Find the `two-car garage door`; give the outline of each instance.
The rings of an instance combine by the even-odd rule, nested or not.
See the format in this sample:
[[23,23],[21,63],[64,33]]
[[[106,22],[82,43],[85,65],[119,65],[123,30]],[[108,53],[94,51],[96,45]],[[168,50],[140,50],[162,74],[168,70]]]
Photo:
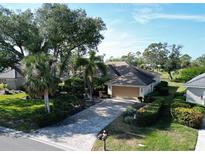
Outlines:
[[112,86],[112,96],[118,98],[131,98],[136,99],[139,95],[139,88],[137,87],[133,87],[117,86]]

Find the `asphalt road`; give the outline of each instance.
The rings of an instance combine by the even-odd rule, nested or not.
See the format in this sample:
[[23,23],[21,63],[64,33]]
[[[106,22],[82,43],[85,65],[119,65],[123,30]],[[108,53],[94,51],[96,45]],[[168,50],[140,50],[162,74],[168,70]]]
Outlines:
[[5,133],[0,132],[0,151],[61,151],[61,149],[36,141],[32,140],[31,139],[19,136],[7,135],[9,134]]

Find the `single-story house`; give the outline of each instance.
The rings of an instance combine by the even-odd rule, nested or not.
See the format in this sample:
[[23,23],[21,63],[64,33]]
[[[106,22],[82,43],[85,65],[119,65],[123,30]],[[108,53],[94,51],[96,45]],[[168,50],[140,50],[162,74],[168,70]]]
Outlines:
[[6,86],[10,89],[16,89],[20,88],[23,84],[24,83],[24,79],[22,75],[18,73],[15,69],[8,69],[4,71],[5,72],[0,73],[0,83],[3,83],[8,85]]
[[159,83],[160,83],[160,75],[157,73],[152,72],[137,68],[124,62],[107,62],[108,70],[108,75],[110,79],[106,84],[108,88],[108,93],[111,97],[122,98],[127,98],[136,99],[140,96],[143,97],[153,91],[155,86]]
[[186,96],[186,101],[191,103],[195,103],[203,105],[205,105],[205,73],[202,74],[192,79],[186,83],[185,84],[186,89],[187,87]]

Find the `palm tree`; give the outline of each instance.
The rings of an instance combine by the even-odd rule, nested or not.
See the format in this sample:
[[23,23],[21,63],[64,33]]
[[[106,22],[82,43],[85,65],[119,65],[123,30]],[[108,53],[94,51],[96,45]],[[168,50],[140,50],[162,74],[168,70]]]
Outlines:
[[43,53],[39,54],[26,56],[23,60],[23,71],[25,75],[25,81],[26,79],[25,85],[28,92],[31,96],[44,96],[44,101],[46,110],[49,114],[50,111],[49,100],[49,93],[51,93],[55,87],[57,82],[56,83],[56,78],[53,77],[53,75],[51,63],[51,58],[47,55]]
[[89,52],[89,56],[88,58],[84,58],[82,57],[78,58],[78,59],[76,63],[77,68],[82,66],[84,69],[84,77],[85,85],[87,85],[89,90],[89,97],[92,101],[93,97],[93,80],[96,75],[97,75],[97,71],[98,69],[102,77],[106,77],[107,73],[107,68],[103,61],[101,56],[96,56],[96,52],[95,51],[91,51]]

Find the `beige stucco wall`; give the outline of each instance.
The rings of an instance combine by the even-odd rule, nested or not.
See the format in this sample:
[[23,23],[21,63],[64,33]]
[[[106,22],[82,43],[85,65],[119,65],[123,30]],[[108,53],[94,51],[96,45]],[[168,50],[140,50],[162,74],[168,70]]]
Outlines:
[[117,86],[112,86],[112,96],[118,98],[130,98],[137,99],[137,98],[139,95],[139,88],[137,87],[133,87]]

